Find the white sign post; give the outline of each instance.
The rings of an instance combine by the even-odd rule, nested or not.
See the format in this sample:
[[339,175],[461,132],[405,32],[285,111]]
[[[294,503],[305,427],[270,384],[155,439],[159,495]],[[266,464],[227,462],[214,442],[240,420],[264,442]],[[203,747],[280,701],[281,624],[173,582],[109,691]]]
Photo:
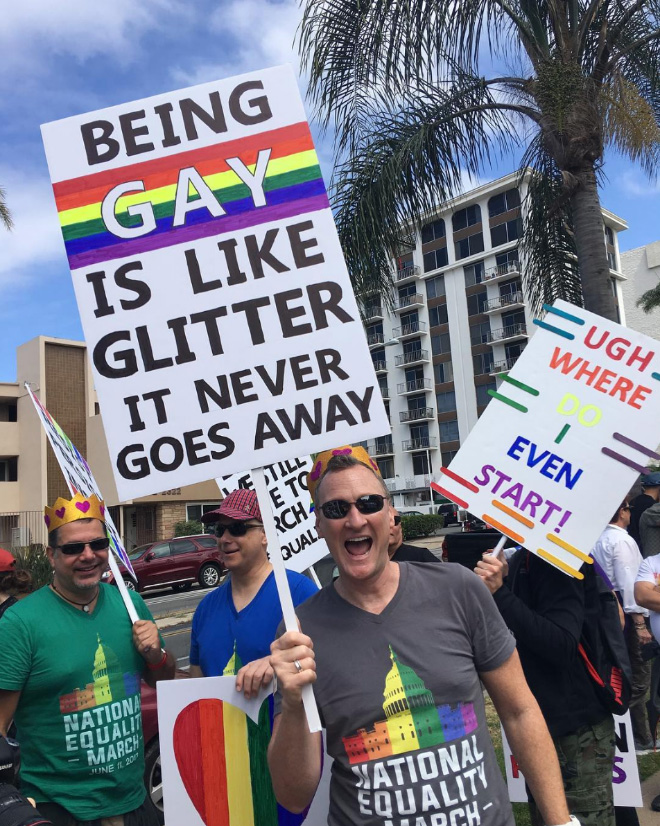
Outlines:
[[647,463],[660,460],[655,449],[660,438],[660,346],[657,341],[562,301],[548,308],[545,319],[535,321],[539,328],[511,371],[502,375],[502,385],[490,393],[492,400],[451,463],[432,484],[433,489],[570,575],[581,577],[579,571],[604,527]]
[[[92,366],[119,497],[125,500],[251,468],[271,549],[279,544],[261,469],[266,465],[383,434],[389,424],[338,239],[305,113],[292,69],[284,66],[219,81],[46,124],[42,131],[59,217]],[[298,629],[280,555],[271,553],[287,629]],[[311,688],[307,694],[307,708],[312,711]],[[310,725],[320,727],[316,713]]]

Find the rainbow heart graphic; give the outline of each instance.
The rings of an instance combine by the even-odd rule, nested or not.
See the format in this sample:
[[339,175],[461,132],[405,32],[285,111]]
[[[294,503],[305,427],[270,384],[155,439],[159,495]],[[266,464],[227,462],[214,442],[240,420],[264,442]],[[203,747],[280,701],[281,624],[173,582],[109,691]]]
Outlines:
[[206,826],[290,826],[301,823],[305,817],[288,812],[277,804],[272,789],[266,756],[271,730],[269,702],[273,701],[268,697],[261,706],[258,723],[253,722],[243,711],[227,702],[215,698],[198,700],[188,705],[178,714],[173,731],[174,754],[181,779],[190,799]]

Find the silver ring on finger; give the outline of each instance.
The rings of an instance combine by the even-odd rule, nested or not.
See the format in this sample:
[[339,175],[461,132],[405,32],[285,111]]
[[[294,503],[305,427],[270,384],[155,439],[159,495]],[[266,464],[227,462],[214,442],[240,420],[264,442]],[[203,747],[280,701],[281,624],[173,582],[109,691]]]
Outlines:
[[298,673],[300,673],[304,670],[299,660],[295,659],[293,663]]

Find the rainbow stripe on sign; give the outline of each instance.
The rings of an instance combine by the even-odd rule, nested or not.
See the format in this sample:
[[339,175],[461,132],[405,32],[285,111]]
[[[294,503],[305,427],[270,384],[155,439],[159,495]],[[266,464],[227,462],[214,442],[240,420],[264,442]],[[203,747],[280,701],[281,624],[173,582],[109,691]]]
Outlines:
[[[220,234],[327,208],[329,203],[308,123],[302,122],[237,140],[218,143],[210,146],[57,183],[53,187],[70,268],[74,269]],[[118,198],[115,212],[118,222],[127,227],[140,227],[141,217],[128,215],[128,207],[147,202],[152,204],[156,221],[156,228],[144,235],[129,239],[120,238],[108,231],[101,215],[102,201],[115,186],[128,181],[142,181],[145,189]],[[185,224],[172,227],[178,176],[181,169],[194,167],[220,203],[226,214],[215,217],[204,207],[188,212]],[[249,190],[227,163],[227,159],[238,157],[253,173],[259,151],[271,149],[264,184],[265,206],[256,207]]]

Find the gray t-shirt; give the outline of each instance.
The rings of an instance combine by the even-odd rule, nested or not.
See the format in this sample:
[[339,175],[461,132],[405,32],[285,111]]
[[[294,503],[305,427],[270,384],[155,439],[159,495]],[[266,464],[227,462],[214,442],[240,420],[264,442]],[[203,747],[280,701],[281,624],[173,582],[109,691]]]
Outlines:
[[516,646],[484,584],[474,574],[455,564],[408,563],[400,565],[400,583],[394,598],[379,616],[364,611],[343,600],[330,585],[296,609],[303,629],[314,641],[318,677],[314,690],[327,737],[327,751],[333,758],[329,825],[396,826],[513,826],[514,822],[504,782],[496,761],[486,724],[483,696],[478,673],[493,670],[506,662]]

